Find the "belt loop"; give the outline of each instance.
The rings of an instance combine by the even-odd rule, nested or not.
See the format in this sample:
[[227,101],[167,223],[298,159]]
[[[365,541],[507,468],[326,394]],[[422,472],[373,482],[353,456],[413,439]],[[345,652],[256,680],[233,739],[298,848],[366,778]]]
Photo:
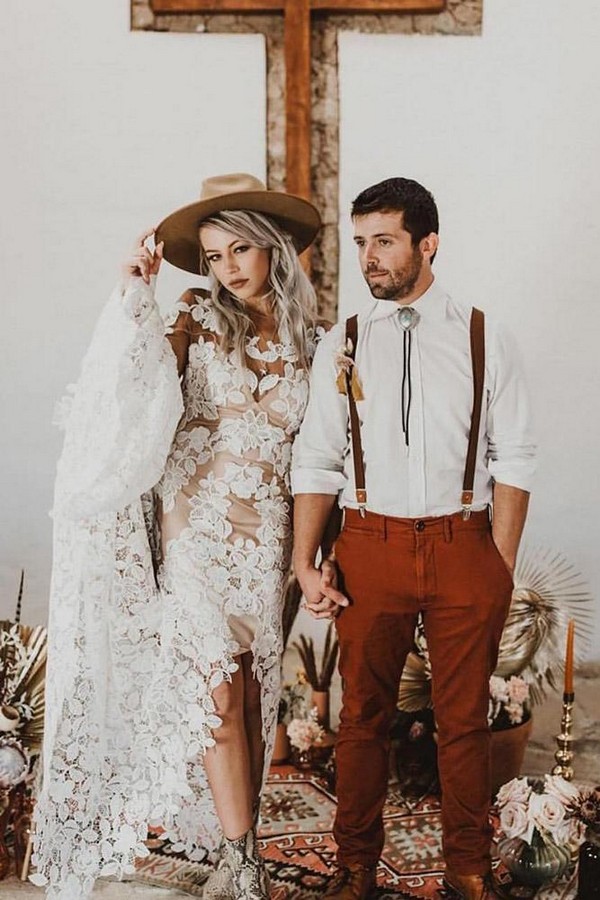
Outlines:
[[388,530],[388,521],[386,516],[382,516],[382,530],[383,540],[387,542]]
[[450,516],[444,516],[444,539],[446,543],[452,543],[452,524]]

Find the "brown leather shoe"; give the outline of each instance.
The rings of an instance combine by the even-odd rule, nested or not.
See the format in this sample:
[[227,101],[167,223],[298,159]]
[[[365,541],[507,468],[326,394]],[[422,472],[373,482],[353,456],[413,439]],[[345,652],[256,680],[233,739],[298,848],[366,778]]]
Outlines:
[[452,897],[459,898],[459,900],[491,900],[499,896],[493,889],[490,875],[459,875],[446,868],[443,882],[444,888],[449,891]]
[[327,886],[324,900],[367,900],[376,888],[376,868],[357,865],[351,865],[347,867],[339,867]]

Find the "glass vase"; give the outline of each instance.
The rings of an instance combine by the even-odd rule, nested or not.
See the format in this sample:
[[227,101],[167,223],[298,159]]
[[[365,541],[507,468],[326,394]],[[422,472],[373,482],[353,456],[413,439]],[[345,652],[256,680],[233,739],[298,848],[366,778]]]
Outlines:
[[578,877],[578,889],[577,896],[578,900],[600,900],[600,834],[588,829],[586,833],[586,838],[580,847],[579,852]]
[[558,879],[568,870],[571,863],[571,853],[567,846],[558,845],[549,838],[542,839],[537,829],[534,829],[531,845],[521,838],[507,838],[501,841],[498,846],[498,854],[512,878],[514,885],[538,887]]

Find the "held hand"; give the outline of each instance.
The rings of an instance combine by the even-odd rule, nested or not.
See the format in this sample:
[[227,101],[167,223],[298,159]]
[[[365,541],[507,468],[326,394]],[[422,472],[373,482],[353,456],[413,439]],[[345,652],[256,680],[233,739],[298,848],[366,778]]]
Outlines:
[[157,245],[152,252],[146,245],[146,240],[154,234],[155,229],[151,228],[143,232],[138,238],[130,256],[123,262],[121,270],[125,283],[132,277],[142,277],[145,283],[149,284],[151,276],[158,274],[163,258],[163,242]]
[[314,567],[297,574],[298,579],[302,588],[306,603],[306,607],[314,618],[334,618],[339,612],[342,607],[348,605],[348,599],[337,590],[337,572],[333,563],[325,561],[322,572]]

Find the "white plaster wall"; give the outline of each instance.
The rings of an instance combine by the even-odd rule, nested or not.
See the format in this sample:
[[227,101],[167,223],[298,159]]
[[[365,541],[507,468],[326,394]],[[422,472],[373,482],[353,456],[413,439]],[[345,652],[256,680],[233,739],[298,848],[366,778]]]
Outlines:
[[[443,244],[436,267],[439,277],[457,298],[476,303],[512,321],[525,356],[538,416],[541,458],[527,538],[562,551],[586,576],[597,596],[600,586],[595,513],[599,500],[596,342],[600,323],[600,277],[595,261],[598,233],[599,65],[600,10],[594,0],[486,0],[483,38],[342,35],[341,42],[342,128],[342,315],[366,300],[354,259],[346,216],[351,199],[363,186],[398,172],[418,178],[434,191],[441,210]],[[45,620],[50,556],[51,484],[61,437],[49,423],[54,402],[75,375],[97,313],[114,280],[117,265],[133,234],[193,197],[204,174],[243,169],[264,176],[265,152],[264,45],[261,37],[129,33],[128,1],[26,3],[4,0],[0,50],[0,296],[2,304],[0,339],[0,617],[11,614],[21,564],[28,570],[26,620]],[[189,282],[189,278],[164,267],[159,292],[163,306]],[[296,630],[312,626],[302,613]]]
[[[52,482],[61,434],[50,424],[54,402],[74,378],[97,315],[117,276],[118,265],[136,234],[176,208],[197,198],[203,176],[242,170],[265,176],[265,61],[263,36],[238,36],[129,33],[129,0],[54,0],[50,3],[3,0],[0,39],[0,301],[2,305],[0,344],[0,618],[12,615],[21,565],[28,572],[24,621],[45,621],[50,561]],[[167,305],[195,279],[164,265],[159,288],[160,305]]]
[[[352,198],[364,187],[392,174],[414,177],[433,190],[441,212],[441,249],[435,265],[438,278],[458,300],[478,304],[512,324],[524,355],[535,404],[540,447],[539,471],[526,535],[528,541],[560,550],[586,577],[596,597],[600,594],[600,568],[598,510],[600,504],[598,395],[599,391],[600,275],[598,264],[600,185],[600,5],[592,0],[484,0],[484,32],[482,38],[343,34],[340,41],[342,101],[341,166],[342,253],[341,272],[342,316],[358,309],[367,297],[354,257],[347,214]],[[600,656],[600,613],[596,603],[594,658]]]

